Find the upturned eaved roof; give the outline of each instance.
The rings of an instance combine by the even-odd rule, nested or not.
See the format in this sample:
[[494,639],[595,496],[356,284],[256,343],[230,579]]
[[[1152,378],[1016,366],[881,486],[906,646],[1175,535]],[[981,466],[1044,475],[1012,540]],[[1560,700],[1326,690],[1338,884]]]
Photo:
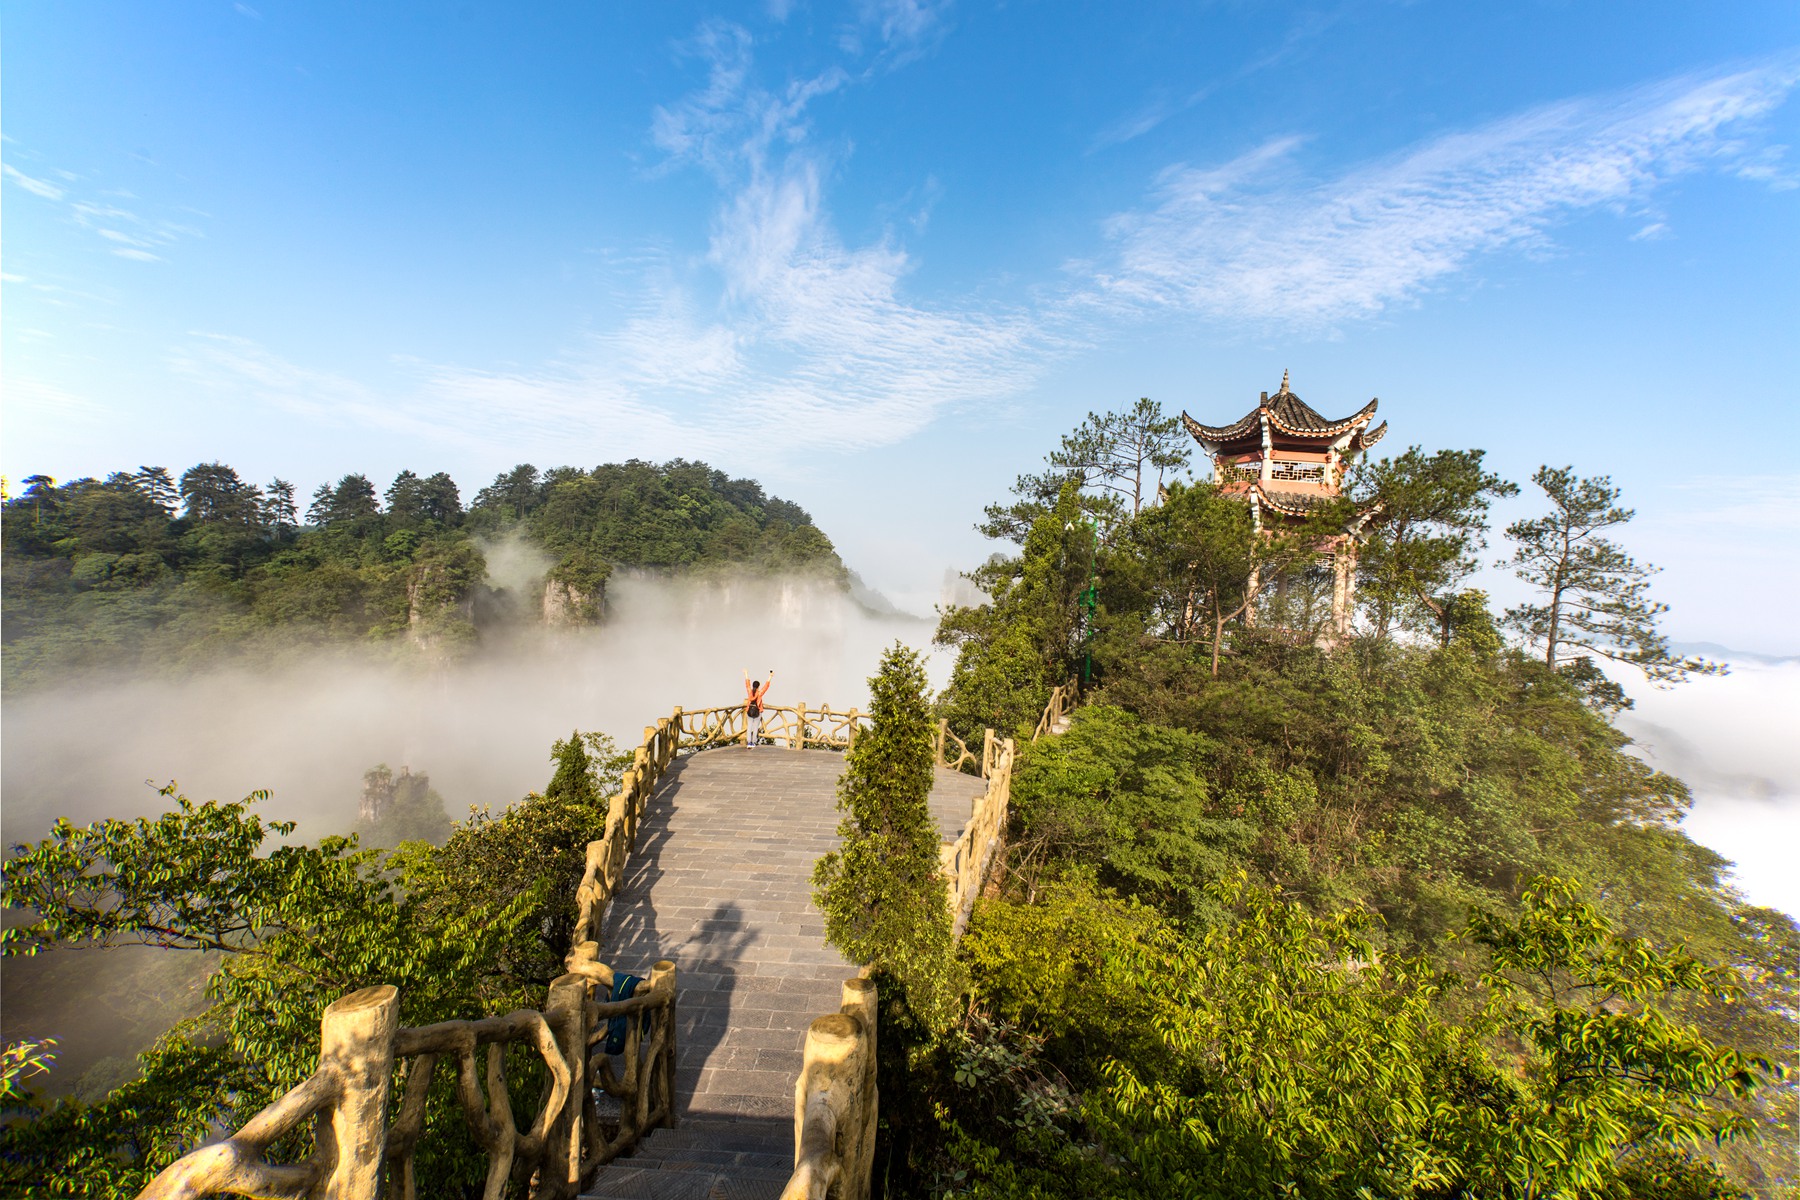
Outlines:
[[1300,516],[1336,503],[1341,497],[1336,494],[1276,488],[1260,482],[1252,485],[1252,490],[1264,506],[1287,515]]
[[[1335,421],[1324,417],[1290,390],[1288,374],[1285,370],[1280,389],[1275,395],[1265,397],[1256,408],[1235,422],[1224,426],[1209,426],[1196,421],[1184,411],[1182,417],[1185,427],[1198,442],[1215,445],[1240,439],[1258,430],[1264,420],[1275,429],[1290,435],[1324,439],[1337,437],[1347,432],[1364,428],[1379,406],[1376,398],[1352,415]],[[1352,445],[1359,449],[1373,444],[1385,431],[1385,423],[1368,436],[1359,435]]]

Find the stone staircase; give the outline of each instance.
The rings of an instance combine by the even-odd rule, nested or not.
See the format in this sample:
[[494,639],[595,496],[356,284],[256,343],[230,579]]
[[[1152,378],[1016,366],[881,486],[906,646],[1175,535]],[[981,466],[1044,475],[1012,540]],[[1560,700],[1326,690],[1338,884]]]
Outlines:
[[676,1129],[658,1129],[643,1141],[632,1156],[619,1159],[601,1169],[591,1188],[582,1195],[587,1200],[777,1200],[793,1169],[791,1122],[707,1116],[683,1117]]

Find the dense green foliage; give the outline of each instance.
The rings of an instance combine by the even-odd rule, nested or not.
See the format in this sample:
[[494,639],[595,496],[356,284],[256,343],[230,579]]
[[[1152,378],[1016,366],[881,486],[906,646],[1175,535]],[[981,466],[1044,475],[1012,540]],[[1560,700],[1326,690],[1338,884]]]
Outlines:
[[454,652],[491,625],[537,619],[539,597],[509,595],[487,582],[484,548],[516,535],[547,554],[549,580],[567,587],[575,620],[598,618],[606,580],[614,568],[806,570],[843,582],[846,574],[830,543],[799,507],[700,464],[676,460],[660,465],[638,461],[540,472],[526,464],[500,476],[465,512],[451,477],[403,471],[381,497],[369,478],[353,474],[316,490],[302,525],[290,483],[250,486],[223,463],[199,464],[175,480],[160,467],[65,482],[32,475],[0,514],[4,545],[4,668],[7,687],[43,683],[86,668],[189,664],[236,651],[266,658],[329,642],[362,641]]
[[[556,743],[552,784],[499,815],[478,813],[456,827],[443,849],[408,841],[386,855],[341,837],[268,846],[295,831],[290,822],[265,822],[252,810],[256,801],[196,804],[166,788],[176,807],[158,818],[104,821],[81,829],[63,821],[43,841],[20,847],[5,867],[4,906],[36,918],[4,929],[6,956],[55,952],[58,947],[139,944],[219,954],[205,1012],[176,1026],[140,1059],[136,1075],[98,1101],[32,1102],[0,1131],[0,1183],[38,1195],[130,1195],[216,1125],[235,1127],[316,1069],[320,1017],[327,1004],[358,988],[386,982],[400,989],[402,1024],[413,1026],[540,1006],[567,950],[584,845],[605,826],[605,802],[627,760],[596,734]],[[434,1098],[420,1164],[422,1190],[434,1196],[478,1194],[484,1164],[476,1160],[445,1081]],[[528,1071],[519,1074],[516,1106],[528,1109],[537,1082]],[[296,1143],[278,1149],[299,1156],[309,1148]]]
[[[966,738],[988,725],[1028,738],[1051,687],[1093,669],[1069,731],[1020,747],[1006,868],[961,945],[972,991],[961,1027],[911,1054],[928,1103],[890,1114],[889,1192],[997,1196],[1636,1196],[1789,1195],[1796,1180],[1795,1016],[1800,1012],[1800,931],[1786,915],[1746,905],[1723,881],[1724,862],[1680,832],[1687,788],[1641,760],[1609,719],[1625,696],[1590,660],[1505,642],[1482,594],[1461,586],[1487,534],[1486,503],[1514,486],[1483,471],[1481,453],[1413,450],[1371,468],[1306,524],[1254,530],[1245,505],[1209,483],[1174,483],[1134,514],[1059,460],[989,512],[988,528],[1020,544],[971,573],[988,601],[946,613],[939,635],[959,656],[937,710]],[[1360,542],[1358,622],[1348,640],[1329,637],[1322,553],[1347,531]],[[1666,676],[1640,574],[1590,583],[1643,618],[1643,667]],[[1093,419],[1058,454],[1108,426]]]
[[933,783],[933,731],[925,695],[925,675],[919,655],[896,644],[884,654],[878,673],[870,679],[872,724],[854,739],[839,790],[841,847],[818,860],[813,878],[828,940],[856,964],[870,967],[889,1005],[934,1029],[947,1025],[959,991],[952,971],[950,918],[944,904],[938,850],[941,839],[928,805]]

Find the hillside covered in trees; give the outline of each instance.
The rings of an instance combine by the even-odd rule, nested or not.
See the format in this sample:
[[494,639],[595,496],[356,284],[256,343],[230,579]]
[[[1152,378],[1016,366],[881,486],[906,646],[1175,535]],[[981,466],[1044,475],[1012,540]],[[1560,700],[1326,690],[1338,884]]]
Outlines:
[[[223,463],[200,464],[175,477],[157,466],[64,482],[33,475],[4,506],[5,681],[8,687],[38,683],[97,666],[171,665],[237,653],[264,656],[324,642],[410,644],[448,653],[494,628],[533,622],[576,624],[600,619],[607,577],[616,569],[802,571],[847,578],[831,543],[801,508],[703,464],[676,460],[660,465],[635,460],[588,469],[521,466],[501,475],[467,504],[449,475],[402,472],[382,494],[366,476],[353,474],[317,489],[303,515],[292,483],[249,484]],[[488,577],[485,553],[516,537],[539,553],[547,570],[542,584],[507,589]]]
[[[995,1197],[1658,1197],[1793,1196],[1796,1185],[1796,1019],[1800,1012],[1800,930],[1787,914],[1749,905],[1725,882],[1728,863],[1681,832],[1688,787],[1638,758],[1611,718],[1631,702],[1598,662],[1671,686],[1718,666],[1671,653],[1642,566],[1615,539],[1632,515],[1608,480],[1545,467],[1530,481],[1542,512],[1503,531],[1529,600],[1501,614],[1466,583],[1487,548],[1489,500],[1521,490],[1484,470],[1481,451],[1405,451],[1352,472],[1341,494],[1298,524],[1262,526],[1231,483],[1173,481],[1193,443],[1148,401],[1129,412],[1093,416],[987,514],[984,530],[1012,546],[973,572],[989,600],[945,613],[938,637],[958,658],[935,712],[966,738],[987,724],[1019,739],[1006,858],[953,958],[931,934],[904,930],[875,945],[838,942],[887,981],[882,1100],[890,1193]],[[1356,536],[1357,612],[1346,636],[1335,627],[1324,552]],[[1066,734],[1030,740],[1052,688],[1073,681],[1083,695]],[[867,820],[890,844],[915,802]],[[871,895],[904,892],[900,879],[860,884]],[[962,994],[945,1019],[945,978]]]
[[[1631,514],[1607,479],[1546,467],[1531,480],[1541,512],[1503,531],[1530,598],[1502,614],[1466,584],[1488,543],[1488,502],[1516,486],[1485,471],[1481,451],[1406,451],[1365,467],[1300,525],[1258,529],[1248,506],[1218,483],[1181,481],[1188,451],[1176,424],[1148,405],[1091,419],[986,515],[985,529],[1012,546],[973,572],[988,599],[944,613],[938,638],[957,658],[945,691],[930,697],[918,655],[896,646],[872,681],[874,730],[856,741],[840,791],[845,841],[814,873],[829,939],[875,974],[882,998],[876,1194],[892,1197],[1540,1200],[1714,1200],[1796,1194],[1796,1017],[1800,1012],[1800,929],[1787,914],[1747,904],[1727,883],[1728,863],[1681,832],[1688,788],[1637,757],[1612,720],[1630,701],[1596,662],[1607,658],[1671,686],[1716,666],[1670,653],[1641,566],[1614,539]],[[321,1007],[353,987],[397,983],[408,1025],[541,1005],[571,923],[581,855],[622,765],[603,738],[570,736],[542,795],[382,853],[341,837],[298,847],[244,806],[181,802],[159,819],[57,829],[8,863],[6,905],[39,918],[6,930],[8,955],[103,940],[187,946],[220,954],[209,1011],[173,1031],[111,1093],[50,1103],[14,1096],[18,1119],[0,1130],[0,1177],[48,1195],[127,1195],[212,1125],[237,1125],[312,1069]],[[928,804],[936,720],[971,739],[988,725],[1017,739],[1008,845],[960,943],[952,942]],[[429,1118],[420,1194],[477,1196],[482,1170],[445,1087]],[[1320,554],[1351,526],[1358,541],[1356,619],[1341,632]],[[376,771],[365,778],[372,813],[409,788],[435,826],[428,781]],[[1075,682],[1082,696],[1067,732],[1031,740],[1051,689]],[[550,546],[552,505],[521,501],[499,513]]]

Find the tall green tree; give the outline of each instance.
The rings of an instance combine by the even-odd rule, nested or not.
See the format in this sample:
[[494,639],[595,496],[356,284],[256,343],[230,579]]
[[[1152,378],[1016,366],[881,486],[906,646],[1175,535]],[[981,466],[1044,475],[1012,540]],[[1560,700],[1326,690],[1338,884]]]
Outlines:
[[1536,589],[1540,598],[1507,610],[1506,622],[1540,647],[1545,663],[1552,668],[1591,655],[1636,667],[1657,684],[1684,682],[1689,674],[1720,674],[1725,668],[1702,659],[1674,654],[1657,623],[1668,607],[1649,598],[1649,581],[1659,568],[1639,563],[1604,534],[1629,522],[1635,513],[1617,504],[1621,493],[1606,476],[1577,478],[1572,469],[1543,466],[1531,478],[1552,505],[1544,516],[1512,522],[1505,533],[1516,545],[1510,564],[1518,577]]
[[1046,457],[1047,470],[1019,477],[1013,486],[1013,501],[989,505],[978,529],[989,537],[1023,543],[1034,521],[1056,504],[1065,482],[1074,481],[1084,498],[1083,507],[1108,527],[1137,516],[1145,507],[1155,503],[1165,478],[1188,465],[1192,444],[1177,418],[1164,413],[1159,403],[1143,397],[1130,408],[1105,414],[1090,412],[1080,427],[1061,438],[1059,447]]
[[1250,505],[1211,482],[1184,484],[1178,481],[1167,486],[1165,502],[1157,511],[1147,514],[1139,534],[1168,627],[1178,640],[1201,639],[1210,643],[1211,673],[1217,677],[1228,628],[1252,615],[1260,600],[1285,574],[1302,571],[1318,557],[1320,544],[1334,531],[1330,517],[1324,514],[1298,529],[1271,524],[1259,529]]
[[216,523],[255,526],[260,524],[261,490],[243,482],[234,469],[219,462],[197,464],[183,473],[179,487],[186,519],[201,524]]
[[376,515],[380,511],[374,484],[360,472],[343,476],[336,484],[323,484],[314,492],[307,516],[308,524],[322,528],[337,524],[346,524]]
[[136,476],[139,490],[167,515],[173,516],[179,506],[180,490],[167,469],[159,466],[140,466]]
[[1089,580],[1096,548],[1092,527],[1084,520],[1078,483],[1066,480],[1055,506],[1037,514],[1018,557],[997,557],[968,575],[990,596],[987,604],[954,607],[943,614],[935,641],[958,649],[957,661],[939,706],[940,714],[967,736],[989,727],[1006,732],[1029,731],[1047,702],[1051,689],[1069,679],[1076,669],[1081,621],[1080,597]]
[[285,538],[297,531],[299,523],[295,485],[291,482],[277,477],[266,488],[261,521],[279,537]]
[[827,940],[855,964],[871,967],[911,1015],[928,1029],[942,1029],[951,1018],[959,990],[951,943],[951,920],[939,857],[940,835],[928,805],[933,779],[933,734],[920,655],[897,644],[884,653],[878,673],[870,679],[872,726],[859,733],[849,753],[839,793],[841,847],[818,860],[813,875],[816,901],[824,914]]
[[1376,462],[1361,473],[1355,491],[1358,506],[1371,514],[1364,528],[1369,532],[1359,555],[1360,595],[1373,616],[1375,637],[1385,640],[1398,623],[1416,623],[1434,631],[1441,646],[1449,644],[1456,622],[1458,585],[1478,568],[1477,554],[1484,548],[1488,509],[1493,499],[1518,494],[1517,486],[1483,469],[1484,450],[1441,451],[1428,456],[1416,445],[1397,457]]
[[533,464],[520,464],[511,470],[498,475],[493,483],[479,492],[474,501],[474,507],[497,510],[516,520],[521,520],[542,501],[544,493],[538,469]]
[[394,521],[411,526],[432,522],[447,527],[462,515],[459,493],[454,481],[441,471],[423,479],[411,470],[404,470],[395,479],[385,495],[387,512]]

